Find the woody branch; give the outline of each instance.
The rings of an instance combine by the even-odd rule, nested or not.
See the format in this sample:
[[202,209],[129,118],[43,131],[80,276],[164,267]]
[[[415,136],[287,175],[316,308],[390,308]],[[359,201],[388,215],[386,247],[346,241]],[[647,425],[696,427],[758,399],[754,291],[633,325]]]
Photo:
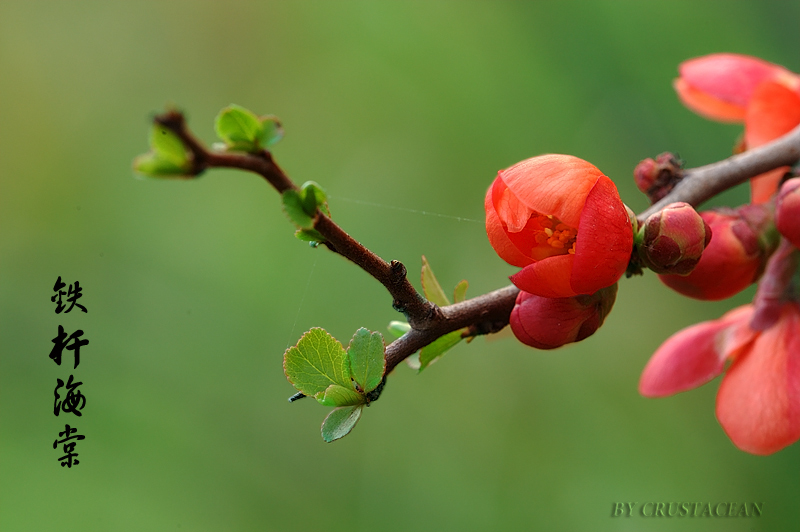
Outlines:
[[[393,307],[405,314],[412,328],[409,332],[386,347],[387,374],[404,359],[447,333],[467,327],[469,336],[497,332],[507,324],[519,290],[511,285],[468,300],[441,308],[422,297],[408,280],[405,266],[399,261],[387,262],[359,243],[322,212],[317,211],[313,227],[326,239],[325,246],[356,264],[382,284],[393,298]],[[641,221],[673,202],[684,202],[696,206],[726,190],[764,172],[800,161],[800,125],[786,135],[770,143],[715,163],[684,171],[682,180],[662,199],[638,215]],[[192,154],[192,175],[198,175],[208,168],[236,168],[250,171],[263,177],[280,193],[297,187],[274,161],[270,152],[265,150],[257,154],[217,152],[208,150],[188,129],[183,115],[177,111],[169,111],[154,118],[155,122],[175,133]]]

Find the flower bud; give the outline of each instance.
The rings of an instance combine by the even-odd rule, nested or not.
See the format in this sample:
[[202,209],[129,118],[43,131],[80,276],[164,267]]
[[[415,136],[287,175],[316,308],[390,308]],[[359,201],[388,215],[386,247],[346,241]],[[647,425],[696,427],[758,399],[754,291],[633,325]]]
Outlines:
[[592,335],[601,325],[613,306],[617,291],[617,283],[589,295],[585,295],[563,298],[548,298],[534,295],[523,291],[519,293],[510,317],[510,324],[513,332],[517,339],[529,346],[540,349],[553,349],[569,343],[580,341]]
[[774,248],[771,232],[771,215],[768,208],[761,205],[747,205],[736,209],[721,209],[703,212],[699,214],[712,230],[713,237],[706,247],[696,267],[687,275],[659,275],[661,281],[671,288],[684,295],[703,300],[721,300],[732,296],[744,289],[757,280],[763,272],[768,256]]
[[775,218],[777,230],[796,248],[800,248],[800,177],[790,179],[783,184],[777,197]]
[[655,160],[650,158],[641,161],[634,170],[634,180],[640,191],[646,194],[653,204],[663,198],[683,177],[682,166],[684,162],[672,153],[666,152],[659,155]]
[[645,265],[656,273],[667,274],[687,275],[693,270],[699,261],[704,249],[711,240],[711,229],[690,204],[681,202],[668,205],[663,210],[648,217],[642,229],[643,235],[642,242],[638,249],[640,258]]

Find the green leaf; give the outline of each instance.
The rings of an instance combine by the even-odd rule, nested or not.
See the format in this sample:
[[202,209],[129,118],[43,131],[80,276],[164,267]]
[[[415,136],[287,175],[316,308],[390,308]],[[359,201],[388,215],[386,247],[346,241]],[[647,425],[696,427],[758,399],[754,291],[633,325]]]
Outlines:
[[362,404],[366,403],[366,398],[361,394],[351,388],[347,388],[336,384],[332,384],[323,392],[316,393],[315,397],[320,404],[327,406],[348,406]]
[[441,286],[435,276],[424,254],[422,257],[422,285],[425,296],[429,301],[441,307],[446,306],[450,304]]
[[336,384],[346,388],[351,388],[349,361],[343,346],[325,330],[321,328],[312,328],[301,337],[296,346],[289,347],[284,355],[284,371],[289,381],[301,392],[309,396],[315,396],[319,393],[327,390],[330,385]]
[[385,347],[382,335],[378,332],[371,332],[365,328],[359,328],[351,340],[347,351],[350,362],[350,375],[363,393],[368,393],[379,385],[383,377],[385,369],[385,359],[384,355]]
[[308,181],[302,185],[300,194],[302,201],[305,213],[310,216],[314,216],[318,208],[320,208],[325,204],[327,197],[323,189],[316,183],[312,181]]
[[312,242],[317,243],[322,243],[326,240],[324,236],[314,229],[300,229],[295,232],[295,237],[302,241]]
[[333,409],[325,419],[321,427],[322,438],[328,443],[346,436],[354,427],[360,418],[364,407],[363,405],[343,407]]
[[215,121],[215,130],[218,137],[225,142],[229,149],[250,152],[257,152],[261,150],[261,144],[265,135],[264,125],[260,119],[252,112],[240,106],[233,104],[220,111]]
[[136,172],[146,176],[159,178],[170,177],[184,178],[193,177],[189,175],[189,169],[185,166],[177,166],[168,160],[162,158],[152,152],[135,157],[133,164],[133,168]]
[[302,229],[313,229],[313,218],[305,212],[303,204],[303,199],[299,193],[295,190],[289,189],[282,194],[283,206],[285,212],[290,219],[294,223]]
[[150,145],[153,152],[159,159],[169,162],[179,167],[185,166],[189,161],[189,157],[186,149],[180,138],[172,131],[158,124],[154,124],[150,137]]
[[411,330],[411,326],[407,322],[399,321],[391,321],[387,328],[390,333],[397,338],[401,337],[409,331]]
[[141,174],[152,177],[191,177],[191,162],[185,147],[179,137],[170,130],[155,123],[151,129],[149,142],[152,151],[135,158],[133,165],[134,170]]
[[419,371],[425,369],[428,365],[441,356],[447,351],[459,343],[462,339],[462,330],[458,330],[447,334],[439,338],[430,344],[421,349],[419,357],[420,367]]
[[260,118],[263,132],[262,134],[261,141],[262,146],[268,147],[276,143],[283,138],[284,132],[281,123],[278,118],[272,115],[268,115]]
[[419,372],[421,366],[419,356],[419,351],[411,355],[404,360],[410,368],[414,370]]
[[468,282],[465,280],[461,280],[456,286],[454,290],[454,302],[457,303],[466,300],[466,293],[468,286]]

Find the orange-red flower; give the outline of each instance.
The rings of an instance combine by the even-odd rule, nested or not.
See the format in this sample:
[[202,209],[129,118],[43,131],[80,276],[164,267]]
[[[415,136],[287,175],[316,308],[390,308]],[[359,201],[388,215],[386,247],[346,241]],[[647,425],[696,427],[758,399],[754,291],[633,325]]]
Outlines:
[[[800,123],[800,77],[784,68],[754,57],[734,54],[713,54],[684,62],[679,66],[680,77],[674,81],[674,86],[682,102],[694,112],[711,119],[726,122],[745,122],[744,144],[747,149],[756,147],[771,141],[787,133]],[[754,203],[764,203],[775,193],[781,177],[787,171],[784,166],[751,179],[752,199]]]
[[590,294],[615,283],[626,270],[632,250],[633,234],[628,214],[612,181],[591,164],[576,157],[565,155],[544,155],[522,161],[499,173],[487,192],[485,201],[487,233],[491,244],[500,257],[510,264],[524,268],[510,278],[521,290],[543,297],[559,298]]
[[583,295],[565,298],[550,298],[538,296],[522,291],[518,295],[509,320],[512,331],[518,340],[527,345],[539,349],[554,349],[567,344],[580,341],[592,335],[602,324],[613,306],[617,291],[617,283],[590,295]]
[[716,412],[719,422],[733,443],[742,450],[755,454],[765,455],[773,453],[800,439],[800,306],[796,301],[782,303],[776,321],[764,330],[753,329],[754,306],[750,305],[737,308],[718,320],[697,324],[675,334],[658,349],[647,365],[641,377],[639,388],[641,394],[650,397],[662,397],[697,387],[721,374],[727,361],[733,361],[724,376],[717,395]]

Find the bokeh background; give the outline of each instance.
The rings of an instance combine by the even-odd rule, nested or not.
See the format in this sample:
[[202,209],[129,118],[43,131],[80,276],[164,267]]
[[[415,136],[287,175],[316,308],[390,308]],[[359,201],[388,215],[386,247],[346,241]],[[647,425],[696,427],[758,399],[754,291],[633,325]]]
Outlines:
[[[278,161],[297,182],[314,179],[328,191],[335,220],[379,255],[406,263],[414,280],[424,253],[446,288],[466,277],[472,296],[503,286],[514,270],[492,252],[483,229],[483,194],[498,170],[537,153],[560,152],[587,158],[615,180],[625,201],[636,211],[647,205],[630,178],[637,161],[671,149],[695,167],[728,156],[740,129],[703,120],[681,107],[670,86],[679,61],[720,50],[756,55],[800,72],[800,5],[784,1],[668,2],[537,2],[17,1],[0,2],[0,527],[3,531],[320,530],[797,530],[800,522],[800,448],[795,445],[767,458],[747,455],[732,446],[713,416],[717,382],[668,399],[646,400],[636,393],[639,374],[654,349],[677,329],[720,315],[752,298],[752,289],[726,302],[704,303],[680,298],[649,275],[622,282],[615,310],[594,338],[550,353],[528,349],[509,337],[460,345],[420,376],[402,364],[351,435],[329,446],[320,439],[319,427],[328,410],[309,400],[289,405],[293,390],[282,373],[282,353],[308,328],[321,325],[345,343],[359,326],[382,331],[397,316],[381,286],[343,259],[295,240],[276,193],[255,175],[215,170],[193,182],[137,179],[130,170],[132,157],[147,150],[149,118],[172,103],[187,112],[192,129],[207,142],[213,142],[213,118],[229,102],[282,117],[287,135],[273,150]],[[617,502],[762,502],[765,510],[759,519],[610,517]],[[52,416],[54,380],[72,373],[81,380],[88,402],[80,419]],[[48,356],[59,323],[90,340],[77,370],[55,365]],[[52,286],[58,276],[82,285],[88,313],[54,314]],[[69,420],[87,437],[77,445],[81,463],[70,470],[60,467],[51,443]],[[718,198],[719,203],[743,203],[748,193],[743,187]]]

